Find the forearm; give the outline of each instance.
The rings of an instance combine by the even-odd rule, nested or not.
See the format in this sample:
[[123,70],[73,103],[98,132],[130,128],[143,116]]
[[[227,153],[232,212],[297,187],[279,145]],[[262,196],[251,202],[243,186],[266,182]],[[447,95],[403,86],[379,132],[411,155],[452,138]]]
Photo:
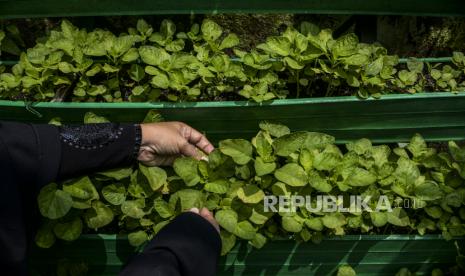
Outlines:
[[115,124],[108,123],[104,124],[93,124],[73,126],[64,126],[59,128],[59,135],[61,146],[60,166],[57,178],[61,180],[79,175],[112,168],[126,166],[130,165],[136,160],[141,141],[141,130],[139,125],[131,124]]
[[36,183],[40,187],[51,182],[93,172],[132,164],[136,159],[141,140],[140,126],[132,124],[93,124],[57,127],[53,125],[39,124],[32,124],[0,122],[0,137],[1,145],[5,152],[0,160],[9,164],[15,169],[4,173],[10,174],[19,183]]

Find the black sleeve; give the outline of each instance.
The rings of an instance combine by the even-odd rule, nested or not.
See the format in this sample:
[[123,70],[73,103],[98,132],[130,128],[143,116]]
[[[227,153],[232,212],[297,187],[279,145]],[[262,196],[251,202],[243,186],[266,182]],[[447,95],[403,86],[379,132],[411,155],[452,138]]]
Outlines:
[[130,165],[135,161],[141,142],[141,132],[140,125],[128,124],[122,124],[105,123],[101,124],[91,124],[71,126],[64,126],[59,128],[59,133],[61,148],[60,168],[57,177],[60,180],[101,170]]
[[0,172],[2,179],[0,183],[0,266],[4,275],[25,275],[25,265],[28,245],[37,228],[40,217],[37,206],[37,195],[42,186],[57,180],[108,168],[127,165],[133,161],[141,140],[140,125],[101,124],[57,127],[52,125],[38,125],[19,123],[0,122]]
[[[1,122],[0,127],[0,141],[1,145],[7,153],[0,157],[2,163],[9,163],[14,170],[7,171],[8,175],[13,173],[17,183],[35,183],[39,188],[44,185],[57,180],[61,180],[79,175],[121,166],[129,165],[134,161],[140,145],[141,137],[140,126],[131,124],[117,124],[107,123],[57,127],[52,125],[40,125]],[[7,168],[6,164],[2,164],[2,168]]]
[[208,221],[197,214],[191,212],[187,212],[180,215],[162,229],[146,247],[143,252],[133,258],[123,270],[119,276],[153,275],[162,276],[211,276],[216,275],[216,268],[221,248],[221,240],[217,231]]

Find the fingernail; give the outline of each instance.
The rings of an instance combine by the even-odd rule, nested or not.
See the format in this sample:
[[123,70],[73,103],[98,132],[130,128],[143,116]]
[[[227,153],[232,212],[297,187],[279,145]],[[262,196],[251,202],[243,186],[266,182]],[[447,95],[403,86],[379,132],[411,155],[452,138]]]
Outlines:
[[202,155],[201,160],[208,162],[209,160],[207,156],[203,156]]
[[193,212],[198,214],[199,213],[199,209],[195,207],[192,208],[188,211]]

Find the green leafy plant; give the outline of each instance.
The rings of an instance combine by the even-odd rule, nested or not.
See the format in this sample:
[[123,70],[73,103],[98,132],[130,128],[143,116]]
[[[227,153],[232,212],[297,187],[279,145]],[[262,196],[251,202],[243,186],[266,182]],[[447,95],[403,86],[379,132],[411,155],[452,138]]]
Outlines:
[[[269,37],[255,48],[247,52],[236,48],[240,42],[235,34],[226,32],[214,21],[207,19],[200,24],[193,24],[187,32],[178,32],[175,24],[169,20],[163,20],[157,31],[143,20],[139,20],[135,28],[129,28],[127,32],[116,35],[108,31],[97,29],[89,32],[74,26],[66,20],[62,21],[60,28],[51,32],[48,37],[40,40],[37,45],[20,54],[20,62],[8,70],[0,69],[0,99],[35,101],[119,102],[174,101],[217,101],[247,99],[257,102],[269,101],[275,99],[319,96],[356,95],[361,98],[378,97],[385,93],[412,93],[428,91],[465,91],[465,65],[462,53],[454,53],[452,63],[432,65],[413,59],[402,65],[397,56],[387,54],[387,50],[378,44],[360,43],[356,35],[351,33],[335,38],[329,29],[320,30],[317,26],[307,22],[302,23],[299,30],[289,26],[281,35]],[[17,34],[17,28],[0,34],[0,39],[6,33]],[[5,41],[9,41],[7,36],[3,39],[2,50]]]
[[[465,234],[465,189],[463,185],[465,177],[465,149],[461,148],[454,142],[449,142],[449,152],[441,152],[429,147],[420,135],[415,135],[407,146],[390,147],[386,145],[373,145],[367,138],[348,143],[343,147],[336,146],[334,137],[322,133],[306,132],[291,132],[286,126],[264,122],[260,124],[260,132],[250,141],[239,139],[227,139],[220,142],[219,147],[208,156],[208,162],[185,157],[176,160],[172,168],[146,167],[142,165],[103,172],[60,183],[53,183],[44,187],[38,197],[39,208],[45,220],[35,240],[40,247],[51,247],[56,238],[73,241],[82,233],[127,233],[131,244],[139,246],[152,237],[175,216],[193,207],[206,207],[213,211],[222,229],[221,236],[223,243],[222,254],[226,254],[235,244],[237,239],[246,240],[255,247],[260,248],[269,240],[292,237],[297,240],[318,242],[326,235],[343,235],[349,233],[441,233],[447,239]],[[266,195],[285,196],[298,195],[305,196],[330,195],[339,196],[362,195],[371,197],[368,205],[374,210],[381,195],[386,196],[394,205],[392,211],[380,210],[373,212],[352,211],[347,213],[311,211],[299,205],[294,212],[265,212],[263,202]],[[86,122],[100,122],[106,119],[88,113]],[[406,200],[415,200],[413,208],[402,208],[401,204]]]

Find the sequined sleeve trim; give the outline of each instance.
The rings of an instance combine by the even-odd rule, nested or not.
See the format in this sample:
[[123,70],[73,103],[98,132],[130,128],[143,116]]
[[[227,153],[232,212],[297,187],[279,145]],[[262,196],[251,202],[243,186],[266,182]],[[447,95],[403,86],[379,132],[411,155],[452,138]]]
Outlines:
[[119,124],[105,123],[100,124],[71,125],[62,126],[60,129],[60,137],[62,141],[68,145],[77,149],[88,150],[93,150],[104,147],[114,142],[122,135],[123,129]]
[[137,159],[139,152],[142,140],[142,133],[141,126],[138,124],[136,124],[134,125],[135,129],[135,140],[133,156],[134,160],[138,160]]

